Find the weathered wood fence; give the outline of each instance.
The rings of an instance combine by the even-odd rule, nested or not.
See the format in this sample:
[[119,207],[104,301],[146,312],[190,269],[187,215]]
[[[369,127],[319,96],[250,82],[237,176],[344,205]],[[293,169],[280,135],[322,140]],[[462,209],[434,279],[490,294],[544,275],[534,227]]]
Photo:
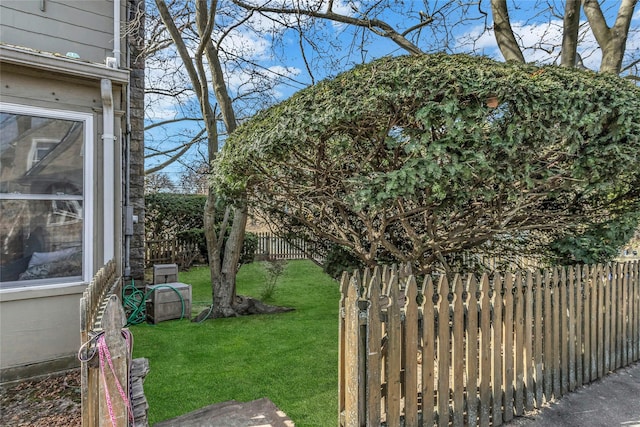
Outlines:
[[324,259],[323,252],[314,244],[300,237],[287,239],[270,233],[255,233],[258,237],[258,246],[256,250],[256,260],[281,259],[291,260],[298,259],[312,259],[320,264]]
[[150,267],[155,264],[177,264],[181,267],[189,267],[193,262],[198,260],[201,256],[200,249],[196,243],[183,241],[176,238],[169,239],[150,239],[145,241],[145,257],[146,267]]
[[[323,250],[302,238],[287,239],[270,233],[255,233],[258,237],[258,243],[255,254],[256,261],[279,259],[293,260],[298,259],[311,259],[320,265],[324,260]],[[160,263],[174,263],[182,267],[190,267],[194,261],[200,261],[200,250],[197,244],[183,241],[176,238],[170,239],[150,239],[145,242],[145,259],[147,267]]]
[[339,421],[341,426],[449,426],[496,426],[603,376],[609,372],[638,360],[640,356],[640,262],[631,262],[601,266],[580,266],[495,275],[442,277],[435,279],[428,277],[419,285],[409,271],[386,268],[343,276],[340,320]]
[[[131,334],[125,327],[126,323],[124,312],[118,296],[121,284],[114,261],[110,261],[106,266],[99,270],[85,291],[80,301],[80,333],[82,345],[78,353],[81,364],[81,398],[82,426],[87,427],[99,427],[103,426],[126,427],[132,423],[136,412],[136,426],[147,426],[146,415],[148,407],[142,388],[142,381],[148,370],[148,362],[144,359],[131,360]],[[134,370],[139,372],[132,373],[132,365],[136,366]]]

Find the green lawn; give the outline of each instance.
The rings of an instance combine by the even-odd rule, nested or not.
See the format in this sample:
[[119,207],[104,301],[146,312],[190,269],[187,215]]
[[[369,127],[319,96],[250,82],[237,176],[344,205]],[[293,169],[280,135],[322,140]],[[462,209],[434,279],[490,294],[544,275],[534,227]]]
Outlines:
[[[280,279],[273,304],[295,307],[296,311],[274,315],[249,316],[240,318],[209,320],[198,324],[183,320],[162,322],[156,325],[141,324],[131,327],[134,335],[134,357],[147,357],[150,362],[150,371],[144,383],[145,394],[150,405],[149,416],[151,424],[186,413],[210,404],[229,400],[246,401],[268,397],[300,427],[311,426],[325,427],[337,424],[338,312],[339,289],[337,283],[310,261],[290,261]],[[180,274],[179,281],[192,285],[194,314],[211,301],[208,269],[196,268]],[[264,279],[261,262],[242,266],[238,276],[238,293],[259,297]]]

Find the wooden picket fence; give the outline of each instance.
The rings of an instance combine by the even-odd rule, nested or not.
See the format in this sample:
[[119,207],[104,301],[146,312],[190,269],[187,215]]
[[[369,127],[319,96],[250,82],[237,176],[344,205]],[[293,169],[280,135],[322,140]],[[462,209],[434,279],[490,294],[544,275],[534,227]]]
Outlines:
[[80,334],[82,345],[78,353],[81,364],[81,403],[82,425],[86,427],[97,427],[102,426],[125,427],[132,425],[135,416],[135,425],[142,426],[148,425],[146,420],[148,405],[142,389],[142,382],[148,371],[148,361],[144,359],[131,360],[131,334],[125,327],[126,319],[121,303],[118,297],[121,287],[121,278],[117,272],[116,262],[112,260],[99,270],[84,292],[80,302]]
[[640,358],[640,262],[628,262],[609,265],[562,267],[542,270],[481,276],[427,277],[419,284],[408,269],[378,268],[343,276],[341,286],[339,397],[339,422],[341,426],[477,426],[497,426],[578,388]]
[[196,243],[183,241],[176,238],[166,238],[162,239],[149,239],[145,241],[145,259],[147,269],[155,264],[177,264],[182,268],[188,268],[195,262],[202,262],[200,249]]
[[316,245],[300,237],[292,238],[286,238],[267,232],[255,233],[258,237],[258,246],[256,250],[256,260],[266,260],[283,259],[287,260],[304,259],[310,259],[320,264],[324,261],[324,255],[322,250]]

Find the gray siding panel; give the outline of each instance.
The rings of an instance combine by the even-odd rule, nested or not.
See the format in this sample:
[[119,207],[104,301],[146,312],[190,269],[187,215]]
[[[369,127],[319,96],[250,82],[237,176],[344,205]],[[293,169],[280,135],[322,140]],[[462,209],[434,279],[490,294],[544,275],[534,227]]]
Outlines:
[[101,0],[68,1],[64,2],[49,0],[45,1],[45,11],[40,11],[40,0],[34,0],[20,1],[12,0],[0,2],[0,40],[5,43],[26,47],[41,51],[64,54],[68,52],[78,53],[82,59],[100,63],[104,62],[105,56],[113,56],[113,1]]

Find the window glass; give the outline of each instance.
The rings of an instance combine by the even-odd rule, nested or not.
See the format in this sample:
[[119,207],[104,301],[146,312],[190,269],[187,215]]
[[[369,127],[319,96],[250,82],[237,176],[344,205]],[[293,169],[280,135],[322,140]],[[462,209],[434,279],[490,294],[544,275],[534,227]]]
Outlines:
[[85,137],[85,121],[81,121],[3,112],[0,116],[0,287],[19,286],[48,283],[53,279],[70,278],[80,279],[83,275],[83,224],[84,220],[83,161],[82,157]]

